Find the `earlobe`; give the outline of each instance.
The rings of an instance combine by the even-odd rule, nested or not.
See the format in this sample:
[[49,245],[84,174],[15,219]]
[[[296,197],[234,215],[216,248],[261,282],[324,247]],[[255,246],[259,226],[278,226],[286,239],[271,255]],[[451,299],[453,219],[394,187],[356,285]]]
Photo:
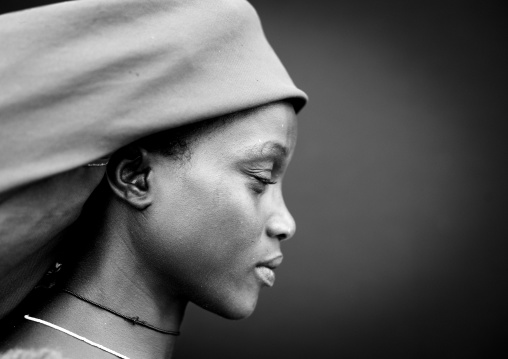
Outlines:
[[109,185],[115,195],[137,209],[142,210],[148,207],[151,203],[151,195],[149,183],[149,177],[151,170],[149,163],[148,153],[145,149],[137,147],[132,149],[132,147],[120,154],[109,163],[107,173]]

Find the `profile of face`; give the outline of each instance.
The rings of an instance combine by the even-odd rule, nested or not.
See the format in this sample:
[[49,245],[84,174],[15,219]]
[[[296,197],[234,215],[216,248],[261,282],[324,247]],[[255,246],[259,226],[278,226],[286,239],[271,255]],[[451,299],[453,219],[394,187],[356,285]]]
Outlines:
[[[189,158],[178,159],[151,152],[143,152],[143,185],[133,189],[116,190],[131,208],[125,224],[130,235],[132,249],[140,259],[143,275],[171,295],[189,301],[227,318],[237,319],[249,316],[255,308],[260,290],[264,286],[272,286],[274,281],[273,269],[282,262],[281,241],[291,238],[295,231],[295,222],[285,205],[282,193],[282,180],[294,150],[297,136],[297,122],[293,107],[285,102],[279,102],[249,111],[202,136],[191,144]],[[122,164],[116,172],[122,177]]]

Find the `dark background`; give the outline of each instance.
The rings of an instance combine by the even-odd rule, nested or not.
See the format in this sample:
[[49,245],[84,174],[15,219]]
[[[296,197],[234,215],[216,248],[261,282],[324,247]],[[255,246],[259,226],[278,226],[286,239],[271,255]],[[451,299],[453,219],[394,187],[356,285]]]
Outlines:
[[176,352],[176,358],[501,358],[508,352],[508,244],[507,98],[508,92],[507,12],[501,10],[502,1],[348,1],[254,0],[268,37],[297,84],[310,95],[310,102],[299,117],[300,127],[298,148],[285,182],[285,199],[299,226],[295,237],[284,245],[285,263],[278,271],[276,287],[263,291],[255,314],[245,321],[228,321],[193,306],[189,307]]

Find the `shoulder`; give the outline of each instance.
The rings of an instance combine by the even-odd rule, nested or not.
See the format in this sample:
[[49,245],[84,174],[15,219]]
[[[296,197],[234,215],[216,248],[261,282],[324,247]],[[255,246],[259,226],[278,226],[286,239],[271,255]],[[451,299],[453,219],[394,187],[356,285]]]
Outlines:
[[30,349],[12,349],[4,353],[0,353],[0,359],[65,359],[62,354],[54,350],[50,349],[36,349],[38,350]]

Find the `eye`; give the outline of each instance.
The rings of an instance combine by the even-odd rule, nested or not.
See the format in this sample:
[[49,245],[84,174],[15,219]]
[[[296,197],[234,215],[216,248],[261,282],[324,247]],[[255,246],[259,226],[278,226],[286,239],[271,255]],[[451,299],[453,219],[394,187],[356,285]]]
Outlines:
[[273,180],[269,177],[266,177],[259,174],[252,174],[251,172],[250,176],[253,180],[251,186],[252,190],[256,193],[259,194],[263,193],[268,185],[272,185],[277,183],[277,181]]

